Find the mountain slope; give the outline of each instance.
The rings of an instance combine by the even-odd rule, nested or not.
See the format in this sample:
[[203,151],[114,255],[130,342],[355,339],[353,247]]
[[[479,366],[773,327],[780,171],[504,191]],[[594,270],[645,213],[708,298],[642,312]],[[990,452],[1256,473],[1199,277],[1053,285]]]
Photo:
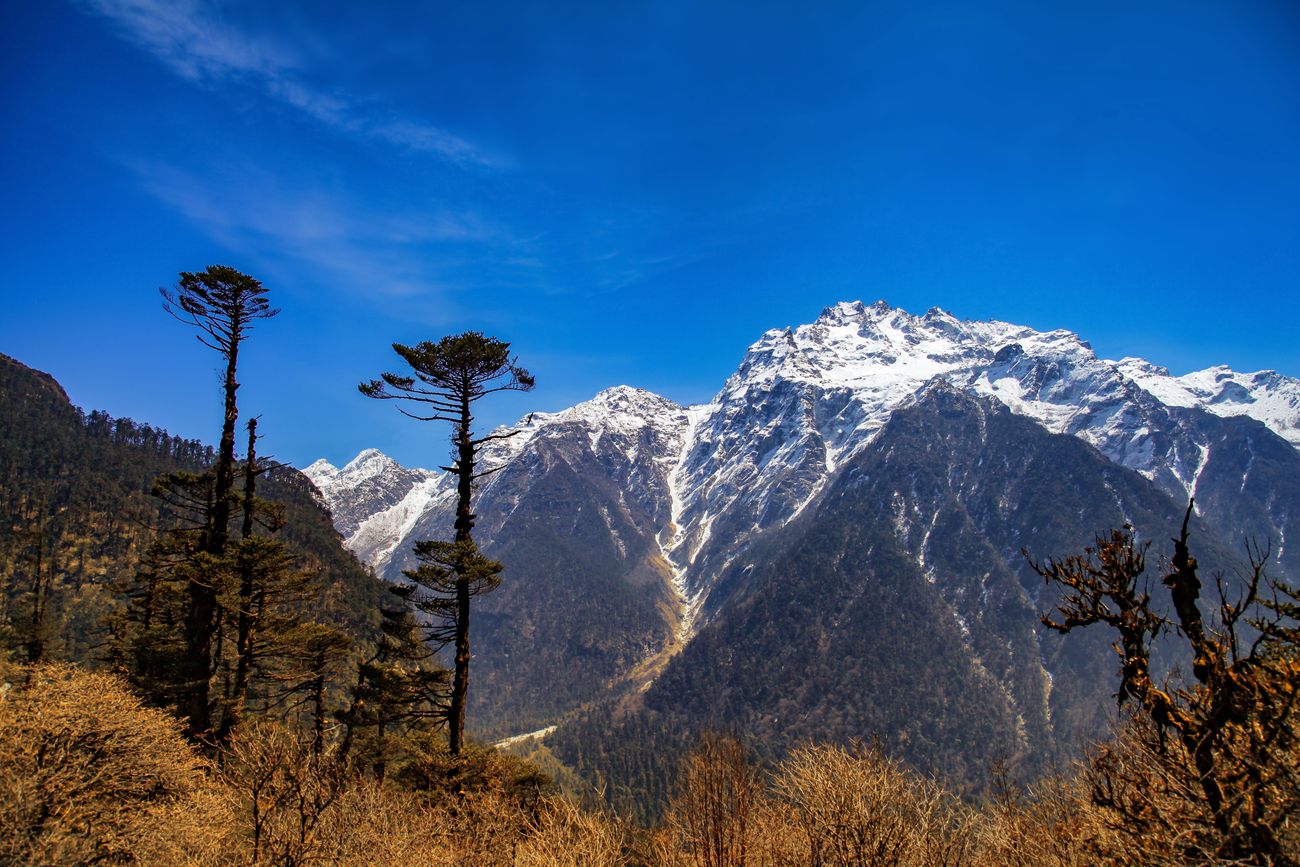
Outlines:
[[[1108,651],[1059,655],[1034,632],[1043,601],[1018,552],[1025,545],[1040,556],[1077,550],[1099,532],[1128,521],[1159,541],[1194,493],[1203,506],[1204,562],[1237,563],[1243,532],[1274,540],[1275,565],[1285,575],[1300,576],[1300,452],[1281,437],[1300,417],[1277,402],[1297,381],[1264,377],[1272,407],[1265,422],[1228,410],[1230,400],[1185,406],[1163,402],[1133,361],[1107,362],[1070,331],[1042,332],[1009,323],[961,321],[936,308],[919,317],[880,302],[868,306],[853,302],[828,307],[815,322],[762,334],[711,403],[685,408],[647,392],[619,387],[564,412],[530,414],[487,460],[502,467],[478,492],[479,539],[507,565],[501,590],[484,599],[475,647],[477,717],[485,733],[512,733],[552,724],[580,710],[623,720],[646,746],[657,741],[651,698],[692,668],[687,662],[712,645],[779,687],[801,677],[792,658],[744,644],[745,637],[766,633],[760,618],[742,620],[742,605],[775,617],[780,608],[762,564],[785,560],[813,526],[843,525],[823,541],[849,557],[879,559],[831,579],[840,594],[879,577],[861,606],[840,612],[816,644],[888,665],[852,624],[871,623],[886,603],[937,629],[934,649],[951,665],[933,680],[982,709],[974,716],[1009,724],[1010,740],[953,733],[973,779],[993,752],[1033,763],[1097,725],[1098,710],[1077,697],[1106,695],[1110,669],[1093,670]],[[311,467],[357,550],[383,552],[371,561],[389,580],[399,580],[414,539],[447,537],[451,506],[438,475],[404,470],[372,452],[339,471],[322,464]],[[924,403],[933,417],[944,394],[972,430],[1006,432],[997,449],[967,430],[965,452],[928,437],[939,423],[899,428]],[[872,496],[831,498],[870,454],[893,486],[868,485]],[[869,736],[881,719],[866,708],[826,708],[843,720],[827,730]],[[880,450],[887,434],[897,460],[927,443],[937,470],[918,458],[906,473]],[[809,612],[818,612],[820,579],[792,572]],[[729,704],[692,704],[689,716],[749,717]],[[1072,475],[1057,475],[1056,454],[1069,457]],[[939,754],[915,747],[916,761],[938,761]],[[1027,466],[1015,442],[1038,449]],[[833,690],[851,688],[827,674]]]
[[[1077,438],[1052,434],[992,401],[935,382],[914,403],[895,412],[875,440],[843,466],[823,497],[800,519],[760,539],[718,582],[718,612],[636,703],[590,711],[552,736],[551,747],[566,761],[608,780],[615,795],[663,791],[683,747],[706,725],[738,731],[772,754],[806,740],[875,738],[916,765],[979,785],[997,761],[1028,777],[1097,731],[1112,704],[1107,636],[1086,633],[1063,640],[1038,628],[1038,614],[1053,603],[1018,552],[1023,545],[1038,557],[1081,549],[1099,530],[1131,520],[1158,539],[1168,536],[1182,516],[1179,504],[1138,473],[1116,465]],[[1198,554],[1206,565],[1224,562],[1223,545],[1208,527],[1197,524]]]
[[[1300,382],[1273,374],[1230,374],[1217,392],[1194,392],[1134,358],[1115,363],[1098,358],[1087,343],[1069,331],[1042,332],[1004,322],[961,321],[936,308],[918,317],[880,302],[868,306],[847,302],[828,307],[814,323],[764,333],[711,403],[687,409],[667,408],[648,422],[663,443],[678,442],[681,452],[656,458],[668,471],[648,474],[657,487],[633,483],[626,489],[652,497],[657,521],[666,511],[672,530],[655,529],[685,600],[683,617],[689,627],[707,609],[712,585],[753,534],[790,521],[820,494],[839,465],[872,439],[891,414],[934,376],[996,399],[1052,431],[1072,434],[1094,445],[1111,460],[1144,474],[1176,498],[1193,494],[1209,463],[1226,457],[1208,446],[1218,433],[1217,417],[1255,413],[1274,433],[1295,438],[1300,421]],[[405,549],[435,521],[425,521],[417,533],[412,517],[436,511],[447,491],[433,478],[424,489],[401,477],[406,471],[396,467],[384,483],[410,492],[397,507],[358,484],[344,485],[313,468],[308,473],[323,486],[334,510],[344,516],[370,514],[365,526],[347,534],[350,545],[386,574],[391,551]],[[540,433],[555,425],[583,423],[595,443],[606,428],[617,431],[616,414],[602,408],[599,399],[560,413],[531,415],[496,458],[501,463],[515,459]],[[365,452],[358,462],[378,466],[376,457]],[[1277,528],[1291,519],[1273,515],[1269,526]],[[1198,373],[1177,382],[1199,383]],[[641,392],[647,402],[664,400]]]
[[[30,580],[38,567],[51,588],[46,640],[49,656],[93,664],[102,656],[107,616],[123,604],[114,589],[133,572],[160,519],[158,501],[149,494],[155,479],[167,472],[204,469],[214,459],[211,447],[129,419],[115,419],[103,412],[84,413],[73,405],[53,378],[0,354],[0,518],[0,639],[10,646],[30,627]],[[378,633],[378,608],[388,594],[345,547],[315,487],[302,473],[286,467],[267,475],[258,492],[281,506],[287,523],[281,534],[303,562],[320,568],[323,586],[317,611],[321,618],[342,627],[361,644],[373,641]]]

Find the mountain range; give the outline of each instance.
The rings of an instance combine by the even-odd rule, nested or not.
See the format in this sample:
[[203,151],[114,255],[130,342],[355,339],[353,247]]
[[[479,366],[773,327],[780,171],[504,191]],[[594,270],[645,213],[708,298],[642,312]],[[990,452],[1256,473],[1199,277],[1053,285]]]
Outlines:
[[[1073,752],[1110,714],[1113,663],[1105,635],[1057,637],[1037,625],[1054,600],[1019,551],[1037,558],[1076,552],[1108,528],[1130,523],[1159,555],[1193,495],[1199,508],[1193,535],[1204,567],[1229,573],[1244,561],[1243,537],[1270,545],[1270,569],[1295,581],[1300,572],[1300,381],[1271,372],[1241,374],[1222,367],[1179,376],[1140,359],[1104,360],[1074,332],[959,319],[937,308],[917,316],[883,303],[844,302],[825,309],[814,323],[764,332],[710,403],[687,407],[643,390],[619,385],[562,412],[528,414],[485,460],[502,469],[482,482],[476,505],[483,548],[506,564],[502,587],[478,605],[471,721],[488,738],[559,725],[547,742],[566,762],[609,783],[611,794],[637,804],[660,797],[674,751],[707,724],[738,729],[773,751],[808,737],[876,738],[921,767],[940,768],[979,785],[993,763],[1011,763],[1030,774]],[[304,471],[322,493],[349,548],[387,580],[400,581],[415,540],[448,536],[455,490],[444,472],[404,467],[369,449],[341,469],[319,460]]]

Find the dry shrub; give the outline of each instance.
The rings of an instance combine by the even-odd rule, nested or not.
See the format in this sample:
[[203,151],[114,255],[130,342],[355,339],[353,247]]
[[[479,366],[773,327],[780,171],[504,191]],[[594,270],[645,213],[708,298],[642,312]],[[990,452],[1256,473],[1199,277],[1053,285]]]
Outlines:
[[429,808],[426,800],[417,795],[363,778],[343,792],[333,806],[331,813],[320,825],[320,852],[324,863],[343,865],[402,864],[448,865],[454,863],[446,845],[447,828],[444,817]]
[[409,736],[405,740],[401,757],[389,777],[404,788],[427,793],[437,800],[450,799],[452,803],[460,802],[457,793],[479,793],[490,792],[515,801],[523,811],[529,810],[538,804],[543,794],[555,790],[552,781],[534,764],[509,753],[491,747],[473,743],[466,744],[459,756],[451,756],[447,741],[438,733],[423,733]]
[[682,863],[703,867],[740,867],[749,863],[752,814],[763,793],[758,774],[749,761],[744,746],[736,738],[706,732],[696,748],[684,761],[680,771],[676,792],[667,809],[665,823],[668,833],[661,841],[659,856],[667,863]]
[[570,865],[589,867],[623,864],[624,829],[607,817],[586,813],[566,799],[549,798],[540,803],[531,819],[501,794],[484,793],[468,794],[462,807],[450,810],[446,803],[432,804],[426,795],[360,780],[339,797],[320,827],[320,846],[314,863],[357,865],[417,863],[434,867],[556,867]]
[[873,747],[820,746],[801,747],[780,765],[774,784],[775,791],[793,808],[795,825],[804,837],[804,851],[799,863],[814,865],[953,865],[973,863],[973,818],[969,810],[939,783],[915,774]]
[[210,779],[189,797],[153,807],[141,823],[142,831],[132,842],[131,854],[136,863],[152,865],[187,865],[191,867],[233,867],[250,863],[247,848],[247,836],[240,820],[237,800],[229,789]]
[[796,821],[789,804],[780,799],[769,796],[759,800],[753,813],[750,828],[749,867],[802,867],[808,863],[808,844],[806,832]]
[[256,721],[241,729],[223,758],[220,778],[234,803],[238,823],[246,834],[247,858],[252,863],[298,864],[308,860],[319,850],[318,830],[330,809],[348,785],[350,776],[345,766],[328,750],[317,752],[310,734],[265,721]]
[[1098,864],[1100,848],[1105,844],[1106,832],[1100,823],[1081,780],[1077,776],[1046,779],[1022,795],[1006,793],[989,803],[975,816],[972,832],[976,863],[1009,867],[1077,867]]
[[160,711],[143,707],[120,679],[58,664],[28,669],[26,686],[10,689],[0,703],[0,863],[73,864],[100,861],[129,861],[145,839],[166,835],[176,841],[198,830],[184,822],[158,831],[160,818],[187,811],[203,789],[204,762],[180,739],[177,721]]
[[601,867],[626,863],[623,852],[627,843],[627,835],[623,827],[610,816],[587,812],[569,798],[549,798],[530,824],[526,835],[517,848],[514,863],[520,867],[558,867],[565,864],[574,867]]
[[[1114,738],[1098,746],[1082,775],[1095,828],[1088,847],[1101,859],[1117,863],[1164,864],[1220,864],[1235,862],[1225,853],[1233,837],[1246,836],[1230,809],[1212,810],[1203,793],[1201,778],[1181,739],[1162,735],[1148,719],[1132,716]],[[1246,741],[1258,731],[1246,730],[1223,734],[1215,772],[1228,791],[1237,792],[1240,803],[1249,805],[1260,814],[1251,819],[1267,823],[1281,850],[1276,856],[1250,855],[1236,863],[1300,864],[1300,753],[1293,733],[1287,749],[1258,749]],[[1267,766],[1255,768],[1255,759],[1267,755]]]

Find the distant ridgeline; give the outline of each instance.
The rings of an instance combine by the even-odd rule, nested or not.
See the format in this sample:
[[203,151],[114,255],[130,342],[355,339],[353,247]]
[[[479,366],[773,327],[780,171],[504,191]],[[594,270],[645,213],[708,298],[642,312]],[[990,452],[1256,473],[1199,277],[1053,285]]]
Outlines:
[[[21,660],[21,648],[32,640],[34,589],[39,583],[46,589],[42,639],[46,658],[73,660],[92,667],[101,663],[112,615],[122,607],[118,591],[137,568],[142,553],[165,520],[150,489],[160,475],[181,470],[201,471],[215,460],[212,447],[127,418],[114,418],[99,410],[87,413],[74,406],[56,379],[0,353],[0,565],[0,644]],[[318,616],[348,631],[360,645],[372,644],[378,631],[378,609],[386,594],[366,569],[345,548],[310,480],[287,466],[268,474],[260,492],[285,510],[283,536],[303,562],[319,568],[324,579]]]

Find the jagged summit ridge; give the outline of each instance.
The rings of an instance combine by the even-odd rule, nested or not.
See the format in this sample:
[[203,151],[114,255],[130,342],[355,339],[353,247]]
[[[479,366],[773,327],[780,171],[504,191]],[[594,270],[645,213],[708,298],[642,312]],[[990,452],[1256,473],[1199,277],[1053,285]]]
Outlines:
[[[528,414],[515,426],[516,436],[493,442],[484,457],[487,465],[508,465],[554,441],[580,433],[603,474],[642,502],[684,603],[703,611],[712,582],[758,533],[790,522],[818,497],[839,468],[876,436],[894,412],[935,381],[991,398],[1053,431],[1083,438],[1114,462],[1138,471],[1179,497],[1193,491],[1209,459],[1209,441],[1183,409],[1256,418],[1300,446],[1300,382],[1271,372],[1242,375],[1221,367],[1177,377],[1140,359],[1104,360],[1080,336],[1065,329],[1044,331],[1000,321],[962,320],[936,306],[919,316],[883,302],[843,301],[828,307],[810,324],[768,330],[754,343],[711,402],[688,408],[643,389],[617,385],[561,412]],[[438,473],[403,468],[369,449],[340,471],[323,461],[308,467],[355,551],[386,560],[402,541],[379,542],[382,535],[411,528],[447,495]],[[484,483],[484,496],[497,481],[494,475]]]
[[1268,370],[1242,374],[1222,365],[1174,377],[1168,369],[1137,358],[1128,357],[1116,362],[1117,368],[1167,406],[1200,407],[1223,417],[1246,416],[1262,422],[1294,445],[1300,448],[1300,381]]

